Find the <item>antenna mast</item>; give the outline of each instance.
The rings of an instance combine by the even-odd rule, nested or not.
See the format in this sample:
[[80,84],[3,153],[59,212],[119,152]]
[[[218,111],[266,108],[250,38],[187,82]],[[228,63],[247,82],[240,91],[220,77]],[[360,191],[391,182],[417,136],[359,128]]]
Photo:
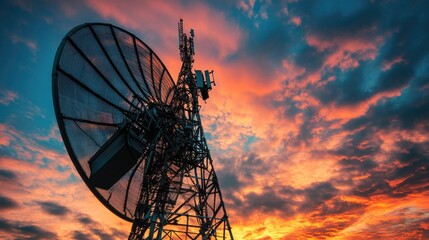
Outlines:
[[[208,93],[212,88],[213,71],[204,70],[204,74],[199,70],[192,71],[194,60],[194,31],[190,29],[190,37],[183,32],[183,19],[179,20],[178,26],[179,48],[182,65],[178,78],[174,96],[170,110],[174,115],[173,121],[167,121],[159,117],[159,123],[166,132],[174,128],[174,133],[165,145],[163,151],[166,155],[158,165],[162,172],[156,180],[164,187],[160,187],[156,195],[158,204],[154,207],[148,206],[147,194],[151,189],[145,189],[144,180],[139,201],[136,209],[135,218],[129,239],[234,239],[216,174],[213,167],[213,162],[204,135],[199,112],[200,106],[197,97],[202,97],[204,101],[209,97]],[[172,195],[177,194],[175,204],[170,204]],[[180,185],[176,183],[178,177],[182,180]],[[144,175],[150,177],[150,172]]]

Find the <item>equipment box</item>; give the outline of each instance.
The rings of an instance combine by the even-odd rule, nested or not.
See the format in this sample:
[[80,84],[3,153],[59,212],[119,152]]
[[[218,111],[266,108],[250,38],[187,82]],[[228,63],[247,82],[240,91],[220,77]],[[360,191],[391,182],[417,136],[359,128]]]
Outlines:
[[128,128],[123,128],[114,134],[94,155],[89,161],[91,173],[88,181],[95,187],[108,190],[127,173],[137,162],[142,153],[141,146],[136,140],[136,138],[131,137]]

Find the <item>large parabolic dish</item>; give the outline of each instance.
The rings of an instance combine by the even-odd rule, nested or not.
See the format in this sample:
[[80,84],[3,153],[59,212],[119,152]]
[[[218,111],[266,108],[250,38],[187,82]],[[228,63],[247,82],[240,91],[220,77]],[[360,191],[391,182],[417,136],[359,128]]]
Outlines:
[[[143,105],[170,105],[174,94],[175,84],[170,74],[160,59],[145,43],[129,32],[113,25],[100,23],[91,23],[78,26],[69,32],[63,40],[57,52],[53,70],[53,94],[55,111],[61,134],[68,152],[77,170],[93,194],[110,210],[125,220],[133,221],[135,211],[144,172],[142,168],[144,164],[130,163],[131,168],[124,169],[125,173],[116,181],[107,187],[100,186],[94,183],[95,179],[91,175],[91,159],[99,154],[102,147],[111,144],[111,137],[119,134],[127,119],[134,114],[134,109],[139,109]],[[135,156],[139,163],[145,160],[145,151],[137,152],[138,156]]]

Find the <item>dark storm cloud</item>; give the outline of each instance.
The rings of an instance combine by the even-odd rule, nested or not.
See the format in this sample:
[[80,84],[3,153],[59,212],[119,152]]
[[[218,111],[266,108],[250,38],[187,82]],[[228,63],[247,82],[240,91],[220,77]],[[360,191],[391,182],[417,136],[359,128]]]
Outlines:
[[[332,125],[337,121],[334,120],[328,121],[320,117],[319,113],[317,109],[309,106],[301,109],[301,108],[296,107],[299,103],[292,100],[288,103],[288,98],[286,98],[284,104],[285,102],[285,115],[293,121],[296,115],[300,114],[300,119],[302,122],[299,127],[298,134],[294,138],[290,138],[285,144],[287,145],[300,146],[304,145],[308,146],[317,134],[323,142],[333,134],[339,131],[339,129],[332,129]],[[321,133],[319,129],[324,129],[325,131]],[[314,150],[314,154],[321,153]],[[278,102],[275,104],[279,104]]]
[[88,229],[88,232],[76,231],[74,231],[73,236],[76,239],[108,239],[106,240],[113,239],[126,239],[128,235],[125,233],[114,228],[107,229],[98,222],[94,220],[89,216],[85,214],[79,214],[75,216],[75,220],[83,225],[85,229]]
[[302,111],[303,115],[303,122],[301,126],[300,127],[298,135],[296,138],[296,143],[294,144],[298,145],[303,142],[304,143],[308,143],[309,140],[313,138],[313,134],[312,133],[313,129],[319,125],[320,124],[319,120],[315,118],[317,115],[317,111],[313,108],[307,108]]
[[[422,233],[423,240],[424,239],[429,239],[429,229],[426,229],[422,227],[418,227],[417,230],[417,231]],[[429,222],[429,220],[428,218],[426,222]]]
[[[400,150],[392,153],[389,159],[391,163],[387,169],[379,170],[374,169],[375,165],[372,161],[368,160],[361,161],[352,159],[344,159],[339,162],[344,168],[341,170],[345,173],[351,173],[355,170],[370,175],[366,178],[355,182],[352,194],[368,198],[377,195],[386,195],[392,197],[398,198],[406,196],[410,194],[418,194],[429,189],[427,184],[429,173],[429,142],[415,143],[408,141],[398,141],[395,146]],[[394,180],[401,181],[394,186],[388,183]],[[400,164],[393,163],[400,160]],[[354,176],[352,174],[348,176]]]
[[[313,132],[315,128],[329,129],[329,126],[334,122],[321,119],[319,116],[317,109],[309,106],[304,108],[300,106],[302,103],[293,99],[293,97],[287,96],[280,100],[276,100],[272,99],[272,96],[267,96],[267,102],[269,102],[269,105],[275,108],[281,107],[285,109],[284,112],[284,117],[285,117],[292,121],[295,121],[295,117],[299,114],[301,114],[302,123],[299,127],[299,131],[297,136],[289,141],[287,144],[291,144],[297,146],[303,143],[307,144],[314,136]],[[295,93],[290,93],[290,95],[298,95],[302,92],[293,92]],[[321,137],[327,137],[326,135]]]
[[304,192],[304,190],[302,189],[297,189],[290,186],[282,186],[278,191],[280,195],[289,197],[290,198],[294,198],[303,194]]
[[240,156],[240,159],[222,158],[218,160],[227,166],[229,166],[216,173],[223,189],[224,188],[227,190],[238,190],[247,185],[252,184],[256,175],[263,175],[270,170],[271,166],[264,161],[264,159],[260,158],[258,154],[253,152]]
[[390,180],[399,179],[406,179],[400,183],[393,188],[394,195],[405,195],[413,193],[417,193],[425,191],[429,189],[426,183],[427,183],[429,176],[429,142],[418,143],[414,143],[409,141],[401,141],[396,144],[401,150],[396,153],[392,154],[392,159],[396,159],[400,161],[401,164],[391,172],[390,172],[388,177]]
[[368,198],[372,196],[379,195],[389,195],[393,192],[391,191],[393,190],[389,184],[386,180],[386,174],[383,172],[377,172],[373,173],[368,177],[364,179],[359,181],[354,187],[352,191],[352,194],[363,197],[367,197]]
[[[429,171],[425,170],[420,170],[415,173],[407,178],[396,186],[394,187],[392,196],[395,197],[407,196],[405,195],[416,193],[416,194],[428,191],[429,190],[429,186],[427,185],[428,179]],[[426,169],[428,169],[427,166]]]
[[110,228],[110,231],[113,233],[111,233],[113,237],[114,235],[115,239],[124,239],[128,238],[129,234],[128,232],[124,232],[120,231],[119,230],[114,228]]
[[253,180],[254,176],[257,175],[264,175],[270,168],[271,167],[262,160],[256,153],[249,153],[244,156],[245,160],[241,162],[240,170],[244,175],[244,176],[250,180]]
[[390,7],[395,9],[395,11],[384,11],[382,15],[383,19],[380,25],[380,29],[387,29],[393,32],[392,33],[385,45],[381,50],[386,59],[391,59],[398,56],[403,56],[408,66],[413,67],[425,56],[427,56],[429,47],[426,43],[429,37],[429,33],[425,30],[429,21],[429,17],[427,14],[427,9],[429,9],[429,2],[425,1],[417,1],[411,4],[405,1],[390,2],[386,7]]
[[289,13],[301,16],[309,32],[322,37],[327,40],[330,40],[333,36],[338,37],[368,37],[368,39],[373,36],[368,34],[368,28],[374,26],[379,20],[381,8],[377,3],[375,4],[363,1],[348,1],[346,5],[342,0],[332,1],[312,1],[306,0],[290,4]]
[[294,119],[294,117],[298,114],[302,112],[302,110],[297,106],[299,106],[299,102],[293,100],[292,97],[286,97],[280,101],[274,99],[273,101],[272,96],[267,96],[267,98],[271,104],[269,104],[276,108],[280,106],[284,106],[285,110],[285,117],[287,117],[289,119]]
[[332,199],[338,192],[338,190],[329,182],[324,182],[322,183],[318,183],[314,184],[308,188],[303,191],[303,194],[305,198],[301,205],[298,209],[302,212],[306,212],[311,211],[315,209],[326,201]]
[[94,220],[89,217],[90,216],[81,215],[77,217],[77,221],[83,224],[90,224],[94,223]]
[[378,165],[376,162],[370,159],[370,156],[363,157],[355,157],[345,158],[341,159],[338,163],[338,176],[331,181],[337,186],[345,186],[354,188],[358,185],[359,181],[354,180],[356,177],[359,178],[363,176],[367,176],[373,174],[377,171],[375,169]]
[[348,136],[348,140],[343,142],[335,151],[332,151],[333,154],[340,156],[357,157],[361,157],[375,154],[379,152],[381,147],[382,141],[374,135],[374,131],[370,128],[364,128],[361,130],[353,133]]
[[401,163],[393,175],[398,178],[402,178],[403,177],[408,176],[414,173],[419,169],[423,169],[429,166],[428,156],[429,152],[429,142],[418,143],[414,143],[409,141],[400,141],[395,144],[401,150],[398,152],[393,154],[392,158],[400,161]]
[[361,213],[365,211],[364,209],[366,205],[364,204],[352,202],[345,201],[338,198],[335,199],[334,198],[330,205],[323,204],[320,213],[317,215],[340,215],[349,212],[357,212]]
[[99,239],[108,240],[122,239],[126,239],[128,236],[129,235],[115,229],[110,229],[110,232],[109,232],[104,229],[98,227],[96,228],[91,228],[91,232],[95,235],[99,237]]
[[59,216],[63,216],[67,215],[70,211],[68,208],[58,204],[54,202],[44,201],[40,202],[36,202],[42,209],[45,212],[52,215]]
[[240,180],[239,178],[240,172],[235,164],[236,163],[235,159],[231,158],[220,158],[217,160],[226,166],[228,166],[221,170],[223,171],[218,171],[216,172],[219,182],[222,187],[222,189],[226,189],[223,191],[229,191],[233,192],[238,190],[242,188],[245,183],[241,181]]
[[[234,208],[238,209],[242,209],[240,212],[245,215],[249,213],[246,209],[253,209],[271,214],[276,214],[284,218],[289,218],[298,213],[304,213],[316,211],[315,214],[323,214],[327,215],[332,214],[337,214],[342,211],[347,211],[346,206],[356,209],[360,207],[354,204],[339,200],[335,200],[330,206],[325,206],[325,202],[335,198],[339,191],[329,182],[318,182],[320,183],[315,183],[304,189],[294,188],[290,186],[278,186],[277,188],[265,187],[262,192],[251,192],[245,195],[242,201]],[[318,208],[323,206],[322,211]]]
[[[296,14],[302,17],[308,34],[316,36],[322,40],[330,41],[334,38],[340,42],[351,40],[375,41],[376,37],[383,37],[383,42],[379,47],[376,58],[367,62],[361,62],[357,68],[343,72],[338,69],[334,69],[327,72],[322,72],[322,79],[333,72],[338,78],[321,87],[310,90],[323,104],[334,102],[339,105],[347,105],[359,103],[370,98],[378,93],[401,89],[416,81],[418,68],[426,67],[425,60],[429,53],[429,33],[426,29],[429,17],[423,9],[429,9],[429,3],[425,1],[420,1],[409,4],[403,1],[377,2],[373,3],[360,1],[334,4],[330,2],[301,1],[289,5],[289,14]],[[299,54],[295,60],[298,65],[308,68],[309,72],[313,69],[317,70],[326,56],[336,50],[339,46],[334,46],[319,53],[307,46],[302,48],[307,54]],[[375,66],[382,68],[384,64],[392,61],[396,58],[401,58],[400,62],[383,71],[379,70],[380,74],[373,79],[368,79],[374,72]],[[389,11],[384,10],[389,7]]]
[[0,196],[0,212],[1,210],[17,208],[19,205],[16,201],[11,198],[1,195]]
[[294,211],[293,211],[292,207],[294,203],[293,201],[287,198],[278,195],[272,188],[266,187],[263,192],[259,193],[252,192],[245,195],[245,208],[258,210],[267,213],[281,212],[285,216],[289,216],[293,215]]
[[91,232],[97,236],[101,239],[106,240],[112,240],[116,239],[114,235],[111,234],[102,229],[98,228],[93,228],[92,227]]
[[[370,109],[366,116],[367,117],[375,117],[375,115],[380,116],[380,118],[367,119],[369,123],[373,123],[376,127],[383,128],[388,128],[411,129],[415,127],[420,123],[423,123],[429,119],[429,93],[425,93],[417,91],[409,94],[404,94],[404,98],[395,101],[395,99],[378,105]],[[409,99],[405,99],[406,96]]]
[[[346,4],[342,1],[335,3],[324,1],[300,1],[288,5],[290,15],[300,16],[302,20],[307,35],[315,36],[324,41],[330,42],[334,39],[340,42],[352,39],[360,39],[373,40],[377,35],[376,29],[371,29],[378,22],[379,12],[379,8],[375,8],[373,4],[366,3],[361,1]],[[340,46],[334,46],[322,51],[311,46],[306,45],[299,48],[294,61],[300,66],[306,68],[309,73],[319,70],[328,55],[334,52]],[[335,86],[338,88],[344,87],[342,86]],[[322,75],[328,74],[323,72]],[[303,38],[301,41],[305,41]]]
[[376,105],[371,107],[364,116],[357,118],[351,120],[344,125],[344,129],[349,130],[357,129],[363,127],[381,129],[402,129],[407,130],[412,129],[425,122],[429,119],[429,95],[428,91],[416,89],[414,85],[410,85],[407,90],[403,92],[401,96],[381,102]]
[[0,232],[3,232],[5,234],[11,234],[16,237],[13,239],[26,239],[30,240],[35,239],[42,240],[46,239],[47,240],[57,239],[57,235],[53,232],[51,232],[40,227],[36,225],[21,222],[15,221],[11,221],[4,219],[0,218]]
[[341,167],[341,171],[344,173],[354,172],[358,172],[363,174],[373,169],[379,165],[374,161],[370,159],[363,159],[363,160],[356,158],[345,158],[343,159],[342,159],[338,162]]
[[381,74],[375,87],[374,88],[373,92],[380,92],[401,89],[404,87],[415,77],[414,73],[415,69],[407,64],[400,63],[395,65],[389,70]]
[[[338,186],[344,186],[351,187],[353,194],[361,196],[371,196],[371,194],[375,192],[379,192],[378,189],[374,189],[374,185],[375,183],[378,187],[382,187],[386,185],[385,179],[386,175],[385,172],[376,171],[379,164],[375,161],[371,159],[374,156],[368,155],[360,157],[352,156],[339,160],[337,164],[338,168],[338,176],[331,181]],[[373,191],[369,190],[370,186],[373,186]],[[364,175],[366,179],[361,179]],[[385,193],[390,193],[390,189]],[[362,180],[355,180],[360,179]]]
[[225,170],[219,171],[217,174],[220,184],[221,182],[222,189],[234,189],[232,190],[240,189],[242,185],[237,176],[237,172],[233,171],[228,171],[226,168]]
[[340,105],[354,104],[364,100],[370,97],[372,93],[363,89],[362,85],[364,84],[364,74],[362,66],[357,68],[341,74],[338,69],[337,74],[340,74],[337,80],[328,82],[327,84],[322,87],[310,89],[315,97],[317,97],[321,102],[325,104],[335,102]]
[[230,206],[234,208],[238,209],[242,207],[244,202],[241,198],[242,197],[237,196],[237,192],[236,190],[228,189],[224,190],[223,186],[221,185],[223,196],[225,196],[224,201],[228,202],[226,205]]
[[0,181],[4,181],[6,182],[11,181],[15,181],[17,179],[17,175],[13,172],[8,170],[0,169]]
[[326,51],[322,52],[319,51],[315,48],[311,46],[307,45],[300,47],[295,53],[297,55],[295,56],[294,61],[298,66],[303,67],[305,68],[307,73],[297,79],[300,80],[308,75],[308,73],[312,73],[315,71],[319,70],[322,66],[324,62],[325,59],[329,53],[329,52]]
[[74,232],[73,230],[72,238],[76,240],[89,240],[94,239],[90,234],[75,230]]

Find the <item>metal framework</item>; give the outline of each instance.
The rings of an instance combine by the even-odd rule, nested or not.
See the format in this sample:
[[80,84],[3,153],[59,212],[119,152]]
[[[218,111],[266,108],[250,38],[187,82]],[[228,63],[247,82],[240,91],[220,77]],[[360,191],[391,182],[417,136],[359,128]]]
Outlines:
[[59,46],[54,62],[52,79],[53,100],[58,125],[68,153],[79,174],[93,194],[111,211],[118,216],[133,223],[129,239],[233,239],[231,229],[210,154],[204,134],[199,113],[199,97],[206,101],[212,85],[212,72],[196,70],[193,74],[194,50],[194,34],[192,30],[189,37],[183,33],[183,24],[182,19],[179,23],[179,43],[182,66],[176,85],[167,69],[155,52],[133,34],[121,28],[106,23],[88,23],[77,26],[68,33]]
[[[194,33],[191,29],[189,38],[183,31],[183,20],[179,21],[179,45],[182,64],[171,105],[153,104],[146,104],[136,96],[132,105],[131,113],[128,118],[126,126],[136,134],[136,138],[145,140],[146,149],[144,155],[148,155],[145,165],[139,200],[135,211],[134,220],[130,234],[128,239],[233,239],[232,233],[219,185],[202,127],[199,111],[198,97],[202,96],[204,100],[208,97],[207,93],[209,89],[197,86],[196,76],[192,71],[194,59]],[[139,131],[140,127],[145,127],[144,131]],[[144,132],[145,136],[139,136],[140,132]],[[211,85],[210,79],[206,79],[209,85]]]

